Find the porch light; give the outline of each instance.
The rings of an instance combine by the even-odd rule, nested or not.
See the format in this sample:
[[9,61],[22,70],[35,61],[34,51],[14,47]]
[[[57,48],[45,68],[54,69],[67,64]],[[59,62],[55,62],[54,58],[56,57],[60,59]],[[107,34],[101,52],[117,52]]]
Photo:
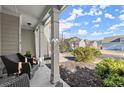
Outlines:
[[33,25],[31,23],[27,23],[28,27],[29,26]]

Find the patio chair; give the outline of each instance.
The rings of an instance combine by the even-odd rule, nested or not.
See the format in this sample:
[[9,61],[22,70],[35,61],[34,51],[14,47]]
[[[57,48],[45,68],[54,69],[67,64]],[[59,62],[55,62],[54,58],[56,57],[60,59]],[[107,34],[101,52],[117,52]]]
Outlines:
[[17,54],[13,54],[9,55],[1,56],[1,58],[3,62],[5,65],[7,72],[8,76],[12,75],[16,73],[18,73],[19,69],[18,71],[19,62],[22,62],[22,66],[21,73],[19,74],[27,73],[29,77],[30,78],[31,78],[30,75],[31,70],[31,66],[30,63],[27,62],[27,63],[23,60],[19,58]]
[[[21,54],[22,53],[17,53],[18,57],[25,62],[26,60],[24,59],[27,59],[27,62],[30,62],[31,66],[33,66],[39,63],[37,62],[36,58],[32,57],[34,58],[28,57],[27,57]],[[36,63],[33,62],[36,61]]]
[[[38,61],[37,59],[33,57],[34,58],[28,57],[27,57],[21,54],[22,53],[17,53],[18,57],[22,60],[25,61],[26,58],[28,63],[29,62],[31,64],[31,68],[30,77],[32,78],[37,70],[39,66]],[[25,66],[22,68],[27,68]]]
[[22,75],[17,77],[15,76],[11,76],[4,79],[5,78],[0,79],[0,87],[30,87],[30,83],[29,78],[27,74],[22,74]]
[[[30,79],[34,76],[34,74],[37,70],[39,66],[37,65],[39,64],[35,64],[33,63],[34,59],[32,58],[28,58],[26,57],[19,53],[16,53],[14,54],[2,56],[2,59],[6,67],[8,74],[9,75],[16,73],[18,73],[18,68],[19,62],[22,62],[22,65],[21,74],[26,73],[28,74]],[[27,62],[25,62],[25,59],[27,58]]]

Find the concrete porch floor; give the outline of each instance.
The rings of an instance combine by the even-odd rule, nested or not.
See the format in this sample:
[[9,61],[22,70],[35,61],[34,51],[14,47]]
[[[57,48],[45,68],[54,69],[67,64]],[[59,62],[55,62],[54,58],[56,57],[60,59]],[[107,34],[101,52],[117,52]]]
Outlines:
[[[50,74],[51,72],[49,68],[44,64],[42,64],[39,68],[35,73],[35,74],[31,80],[30,79],[30,83],[31,87],[55,87],[55,85],[50,83]],[[63,82],[63,87],[69,87],[68,83],[67,85],[62,79],[59,81]]]

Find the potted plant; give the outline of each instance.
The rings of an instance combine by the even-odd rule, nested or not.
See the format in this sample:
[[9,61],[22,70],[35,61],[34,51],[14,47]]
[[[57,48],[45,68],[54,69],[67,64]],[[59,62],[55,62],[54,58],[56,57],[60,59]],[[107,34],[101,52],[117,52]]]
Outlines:
[[25,56],[27,57],[31,57],[32,56],[32,52],[30,48],[28,51],[27,49]]

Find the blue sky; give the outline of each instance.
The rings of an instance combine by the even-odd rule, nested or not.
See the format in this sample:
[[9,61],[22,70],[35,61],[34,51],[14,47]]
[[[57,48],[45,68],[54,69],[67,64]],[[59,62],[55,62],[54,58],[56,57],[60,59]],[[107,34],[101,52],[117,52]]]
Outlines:
[[102,38],[112,36],[119,35],[124,35],[124,6],[120,5],[110,5],[112,6],[104,5],[94,5],[96,6],[89,5],[85,5],[79,6],[79,5],[77,6],[70,6],[65,9],[60,15],[60,37],[63,32],[64,38],[76,37],[74,36],[76,36],[82,39],[97,40],[104,39]]

